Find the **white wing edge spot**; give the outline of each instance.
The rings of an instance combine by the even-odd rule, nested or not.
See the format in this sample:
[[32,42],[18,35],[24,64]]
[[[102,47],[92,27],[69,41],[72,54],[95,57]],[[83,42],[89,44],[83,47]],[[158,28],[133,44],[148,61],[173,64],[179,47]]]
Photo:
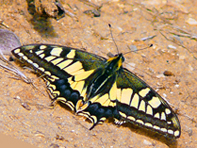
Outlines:
[[161,128],[162,133],[163,132],[167,132],[167,129],[165,128]]
[[157,130],[160,130],[160,127],[155,125],[152,127]]
[[135,121],[138,123],[144,125],[144,122],[143,121],[138,119],[138,120]]
[[42,72],[46,71],[45,70],[43,67],[39,67],[38,70],[40,70]]
[[39,48],[42,50],[47,48],[47,46],[45,45],[41,45]]
[[51,76],[51,72],[47,71],[44,72],[44,73],[49,76]]
[[127,118],[132,121],[133,121],[137,120],[134,118],[135,117],[129,116]]
[[25,55],[22,53],[18,53],[18,55],[21,57]]
[[33,61],[29,59],[26,61],[30,64],[33,64]]
[[153,127],[154,126],[150,123],[145,123],[145,126],[149,127]]
[[19,52],[21,51],[20,48],[16,49],[14,51],[15,54],[21,53]]
[[29,59],[25,56],[21,57],[26,61]]
[[174,136],[176,137],[180,135],[180,132],[178,130],[174,132]]
[[36,63],[31,64],[36,68],[38,68],[40,66]]
[[173,134],[174,133],[173,130],[169,129],[168,132],[169,134]]
[[120,111],[119,110],[119,114],[123,117],[126,118],[128,116],[126,114]]

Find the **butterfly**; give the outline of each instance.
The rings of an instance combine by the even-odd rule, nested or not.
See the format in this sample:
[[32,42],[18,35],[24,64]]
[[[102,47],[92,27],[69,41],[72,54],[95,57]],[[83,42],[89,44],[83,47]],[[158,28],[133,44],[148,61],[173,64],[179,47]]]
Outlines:
[[50,92],[52,97],[52,101],[60,101],[68,106],[79,115],[87,117],[92,123],[91,129],[93,129],[97,124],[102,123],[109,118],[114,118],[115,123],[120,124],[127,122],[147,128],[155,132],[162,134],[167,137],[177,138],[180,137],[181,129],[178,118],[166,101],[146,83],[134,74],[122,66],[125,59],[121,53],[107,59],[103,57],[77,49],[70,47],[46,44],[33,44],[19,47],[13,50],[12,53],[19,61],[33,68],[38,73],[43,75],[47,83],[47,87]]

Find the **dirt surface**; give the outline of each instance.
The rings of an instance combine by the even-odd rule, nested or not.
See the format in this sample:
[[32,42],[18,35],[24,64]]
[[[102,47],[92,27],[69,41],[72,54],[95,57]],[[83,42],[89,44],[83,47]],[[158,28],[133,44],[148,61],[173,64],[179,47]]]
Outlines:
[[[146,47],[151,44],[154,44],[152,48],[130,53],[125,55],[126,59],[124,66],[139,76],[158,92],[161,96],[167,99],[173,109],[178,115],[182,129],[181,137],[172,143],[139,129],[125,126],[118,127],[110,121],[98,126],[92,130],[88,130],[90,123],[83,118],[72,113],[69,108],[64,108],[57,104],[52,108],[50,105],[50,98],[46,90],[45,82],[39,77],[27,69],[24,69],[16,65],[27,77],[29,77],[35,86],[26,83],[21,80],[13,79],[14,75],[0,68],[0,82],[1,86],[0,93],[0,132],[8,136],[14,137],[38,147],[82,147],[129,148],[133,147],[138,148],[142,147],[147,148],[151,147],[158,148],[172,147],[185,148],[193,148],[197,147],[197,90],[197,57],[197,46],[196,42],[197,38],[197,1],[178,0],[174,2],[162,0],[133,1],[115,0],[110,1],[100,0],[93,0],[92,5],[82,0],[81,1],[75,0],[60,1],[62,8],[67,12],[65,16],[57,14],[57,7],[52,3],[48,3],[44,0],[40,2],[36,0],[34,4],[35,10],[30,1],[20,0],[0,1],[0,2],[0,28],[12,31],[19,37],[22,45],[34,43],[51,43],[79,48],[106,57],[109,52],[115,54],[117,53],[116,47],[110,36],[108,24],[112,24],[112,30],[114,38],[120,52],[124,53],[129,51],[134,45],[139,49]],[[164,76],[165,70],[169,76]]]

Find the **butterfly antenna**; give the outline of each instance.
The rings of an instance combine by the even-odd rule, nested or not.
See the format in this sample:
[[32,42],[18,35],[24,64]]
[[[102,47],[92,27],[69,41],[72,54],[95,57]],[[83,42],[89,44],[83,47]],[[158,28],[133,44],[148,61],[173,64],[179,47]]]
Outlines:
[[[139,51],[144,50],[153,46],[153,44],[150,44],[150,45],[144,48],[136,50]],[[123,54],[124,55],[125,55],[132,52],[136,52],[134,51],[130,51]],[[128,48],[130,49],[129,46]]]
[[107,24],[109,25],[111,37],[116,47],[116,49],[119,55],[118,45],[117,47],[117,45],[115,41],[112,33],[112,31],[111,27],[112,29],[111,24]]

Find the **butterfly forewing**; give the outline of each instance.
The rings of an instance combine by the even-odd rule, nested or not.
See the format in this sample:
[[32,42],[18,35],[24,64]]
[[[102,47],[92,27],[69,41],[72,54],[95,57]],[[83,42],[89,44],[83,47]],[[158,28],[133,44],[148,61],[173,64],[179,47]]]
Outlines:
[[172,110],[165,100],[156,92],[149,86],[135,75],[126,69],[122,70],[124,71],[121,71],[117,79],[117,89],[119,90],[118,97],[117,109],[120,115],[126,120],[133,123],[136,123],[163,133],[163,134],[168,135],[174,137],[179,137],[180,135],[180,126],[179,121],[176,115]]
[[117,123],[129,122],[149,128],[155,131],[171,137],[180,137],[180,125],[177,117],[165,100],[164,100],[151,88],[144,82],[135,75],[126,69],[122,68],[123,55],[121,54],[107,60],[105,58],[83,51],[73,48],[63,46],[39,44],[41,45],[31,45],[23,46],[13,50],[12,52],[15,56],[17,58],[25,64],[34,68],[36,72],[42,74],[47,83],[47,87],[51,93],[52,99],[53,101],[57,100],[62,102],[69,106],[73,110],[77,112],[77,114],[82,115],[91,120],[93,124],[90,130],[96,125],[103,122],[110,117],[114,117]]
[[23,46],[12,51],[12,52],[20,61],[26,65],[30,66],[43,76],[47,82],[47,86],[52,95],[52,99],[61,101],[69,106],[73,110],[75,110],[76,102],[81,98],[81,94],[85,95],[86,93],[85,87],[86,88],[88,84],[86,80],[87,77],[93,73],[97,67],[103,67],[106,59],[89,53],[84,51],[77,50],[73,48],[61,46],[51,45],[46,45],[35,44]]

